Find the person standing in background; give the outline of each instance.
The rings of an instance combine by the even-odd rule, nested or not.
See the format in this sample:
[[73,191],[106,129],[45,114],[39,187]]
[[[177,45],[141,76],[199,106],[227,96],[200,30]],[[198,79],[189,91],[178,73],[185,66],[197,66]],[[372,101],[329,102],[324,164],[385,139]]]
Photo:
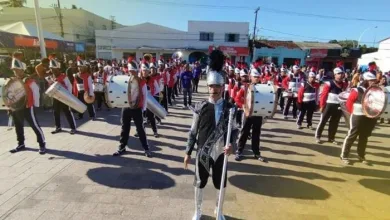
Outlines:
[[[193,79],[193,74],[190,70],[190,67],[187,63],[185,66],[185,71],[180,74],[180,80],[182,88],[183,94],[184,104],[183,109],[187,109],[188,107],[188,105],[187,104],[191,105],[192,93],[192,87],[191,83]],[[188,97],[188,104],[187,102],[187,95]]]
[[198,61],[196,61],[193,70],[193,87],[192,91],[197,93],[198,91],[198,87],[199,81],[201,74],[202,70],[200,66]]

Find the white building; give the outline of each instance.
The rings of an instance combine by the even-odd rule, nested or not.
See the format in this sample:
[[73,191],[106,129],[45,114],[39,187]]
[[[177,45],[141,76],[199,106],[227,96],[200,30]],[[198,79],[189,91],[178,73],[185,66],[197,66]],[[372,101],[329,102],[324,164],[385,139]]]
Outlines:
[[390,37],[380,41],[378,48],[378,51],[376,52],[364,54],[361,57],[358,61],[359,66],[360,65],[368,65],[369,62],[375,61],[380,70],[386,72],[390,71]]
[[173,54],[181,54],[183,60],[187,60],[191,62],[201,59],[214,47],[218,47],[226,53],[230,55],[233,62],[238,61],[238,57],[244,58],[249,55],[248,42],[249,22],[227,22],[205,21],[188,21],[188,31],[183,31],[170,28],[150,23],[145,23],[113,30],[95,30],[96,40],[96,54],[98,58],[109,59],[116,59],[120,60],[124,57],[133,56],[138,59],[142,58],[144,54],[151,54],[158,59],[161,55],[166,59],[171,58]]
[[[64,38],[67,41],[80,42],[80,41],[93,43],[95,36],[94,37],[95,30],[107,29],[108,30],[123,27],[123,26],[108,19],[104,18],[82,9],[65,9],[61,9]],[[11,24],[17,22],[23,22],[29,24],[36,25],[34,8],[24,7],[18,8],[6,7],[2,9],[0,16],[0,26]],[[58,8],[40,8],[42,22],[42,26],[45,31],[53,33],[59,36],[63,35],[60,26],[59,12]]]

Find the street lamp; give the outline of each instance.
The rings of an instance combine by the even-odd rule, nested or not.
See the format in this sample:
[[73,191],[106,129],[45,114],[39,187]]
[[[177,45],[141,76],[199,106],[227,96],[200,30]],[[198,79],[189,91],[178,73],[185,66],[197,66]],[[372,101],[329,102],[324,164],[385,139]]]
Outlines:
[[[372,27],[368,27],[370,28],[365,29],[361,34],[358,40],[357,48],[359,46],[360,44],[361,39],[365,32],[366,32],[372,28]],[[378,26],[374,26],[376,27],[373,27],[374,28],[376,29]],[[354,47],[355,49],[355,46]]]

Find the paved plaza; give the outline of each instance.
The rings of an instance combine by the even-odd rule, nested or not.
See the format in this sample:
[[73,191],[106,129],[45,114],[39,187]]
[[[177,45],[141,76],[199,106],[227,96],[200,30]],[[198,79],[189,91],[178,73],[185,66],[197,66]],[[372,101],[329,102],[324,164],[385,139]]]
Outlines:
[[[122,157],[113,157],[112,153],[117,149],[120,131],[120,109],[98,112],[98,121],[78,121],[78,133],[73,136],[65,132],[52,135],[54,121],[51,113],[39,112],[37,116],[46,136],[48,153],[42,156],[38,154],[38,146],[35,135],[29,127],[25,128],[27,150],[16,154],[9,154],[9,150],[17,145],[15,131],[7,129],[7,117],[4,111],[0,113],[0,219],[15,220],[130,220],[149,220],[153,219],[182,220],[191,219],[194,209],[194,200],[193,179],[194,171],[193,160],[189,170],[183,170],[183,157],[192,116],[191,110],[182,110],[181,97],[174,108],[170,110],[169,116],[159,127],[160,138],[155,138],[150,127],[145,128],[154,158],[148,158],[144,156],[138,139],[134,137],[136,127],[132,126],[129,144],[131,149]],[[347,167],[342,165],[339,158],[341,147],[328,143],[320,145],[315,143],[313,131],[307,129],[297,130],[293,120],[283,120],[281,114],[277,113],[274,119],[268,121],[263,127],[260,144],[263,155],[269,159],[269,163],[262,163],[252,158],[249,140],[247,144],[246,159],[241,162],[234,161],[234,157],[230,155],[228,181],[224,210],[227,219],[248,219],[252,220],[269,219],[287,220],[294,219],[344,219],[348,220],[363,219],[390,219],[390,125],[379,125],[370,139],[366,158],[372,161],[372,167],[357,162],[356,147],[353,147],[352,155],[354,164]],[[210,179],[205,191],[205,200],[203,204],[204,219],[215,219],[213,212],[217,193],[212,186]],[[194,95],[194,100],[199,101],[207,96],[205,82],[201,81],[200,93]],[[343,121],[337,135],[337,141],[342,142],[347,132]],[[314,117],[314,127],[318,123],[319,115]],[[67,126],[66,120],[62,119],[63,124]]]

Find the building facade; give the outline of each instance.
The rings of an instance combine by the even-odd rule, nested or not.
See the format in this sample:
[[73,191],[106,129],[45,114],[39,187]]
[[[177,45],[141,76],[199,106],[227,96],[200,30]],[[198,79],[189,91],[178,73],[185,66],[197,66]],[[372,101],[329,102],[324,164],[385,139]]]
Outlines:
[[207,61],[206,57],[210,49],[214,48],[218,48],[225,52],[234,61],[239,61],[249,55],[248,44],[248,39],[249,23],[245,22],[224,22],[202,21],[188,21],[188,31],[178,30],[151,23],[145,23],[137,25],[129,26],[114,30],[96,30],[96,53],[98,58],[119,60],[133,55],[137,60],[141,58],[146,54],[151,54],[157,58],[162,56],[166,59],[174,57],[179,57],[190,62],[199,61]]
[[[94,43],[95,35],[95,30],[109,30],[124,27],[108,19],[104,18],[82,9],[61,9],[63,28],[63,37],[60,24],[59,10],[54,8],[40,8],[42,22],[42,26],[45,31],[61,36],[67,41],[78,42],[83,42]],[[0,26],[22,21],[23,22],[36,25],[35,18],[35,13],[33,8],[24,7],[20,8],[5,7],[0,14]]]
[[362,58],[358,60],[358,64],[361,65],[368,65],[369,62],[375,61],[380,70],[384,72],[390,72],[390,37],[379,42],[378,51],[376,52],[364,54],[360,57]]

